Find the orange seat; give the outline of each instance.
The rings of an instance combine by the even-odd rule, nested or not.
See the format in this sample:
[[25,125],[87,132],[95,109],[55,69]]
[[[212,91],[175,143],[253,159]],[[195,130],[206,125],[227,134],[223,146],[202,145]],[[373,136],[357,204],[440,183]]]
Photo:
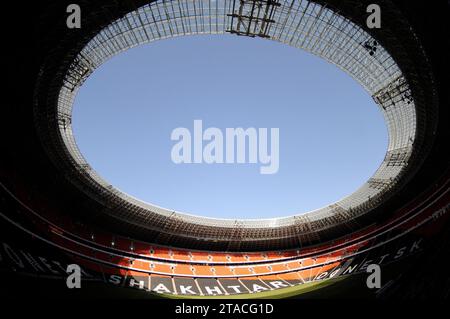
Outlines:
[[194,275],[194,272],[190,269],[194,266],[192,266],[188,264],[177,264],[175,268],[174,273],[178,275]]
[[[270,273],[272,271],[266,266],[253,266],[252,268],[255,274],[257,275]],[[273,272],[273,269],[272,270]]]
[[304,258],[306,259],[301,259],[302,265],[302,267],[307,267],[311,266],[315,264],[315,261],[311,258]]
[[195,251],[191,251],[191,253],[193,257],[193,261],[201,262],[202,261],[208,262],[208,253],[206,252]]
[[132,266],[133,268],[138,269],[145,271],[149,271],[150,269],[150,262],[141,260],[134,260]]
[[328,261],[328,255],[323,255],[321,256],[320,256],[316,258],[316,262],[314,263],[318,264],[322,264]]
[[169,275],[173,273],[173,271],[170,264],[165,263],[155,262],[152,270],[155,272],[160,273],[169,274]]
[[169,254],[169,250],[167,249],[165,249],[159,246],[157,246],[153,248],[153,252],[152,256],[158,258],[168,260],[172,259],[171,258]]
[[[284,265],[290,265],[287,263],[285,264],[272,264],[270,265],[271,269],[271,272],[275,273],[278,272],[286,271],[288,268]],[[266,270],[269,271],[269,269]],[[298,265],[297,266],[298,268]]]
[[236,263],[247,262],[250,260],[247,260],[244,256],[244,254],[240,254],[232,253],[234,254],[229,254],[230,258],[230,261]]
[[233,276],[234,274],[229,267],[230,266],[222,265],[214,265],[215,273],[218,276]]
[[234,274],[238,275],[236,276],[253,275],[254,273],[250,271],[249,267],[235,267],[234,270]]
[[278,274],[277,276],[281,279],[289,281],[290,280],[298,280],[300,279],[297,273],[295,272],[290,272],[286,273]]
[[227,258],[226,254],[222,253],[213,253],[215,254],[211,254],[213,258],[212,257],[212,262],[222,262],[224,263],[229,262]]
[[173,256],[172,256],[174,260],[185,261],[190,261],[191,259],[188,253],[188,251],[178,250],[173,250],[172,253]]
[[211,270],[211,267],[206,265],[195,265],[196,275],[203,276],[214,276],[214,274]]

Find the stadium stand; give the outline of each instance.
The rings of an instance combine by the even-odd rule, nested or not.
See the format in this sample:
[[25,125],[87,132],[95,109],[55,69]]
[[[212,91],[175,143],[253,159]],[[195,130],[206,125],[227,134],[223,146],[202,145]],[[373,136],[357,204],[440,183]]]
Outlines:
[[[390,134],[389,147],[380,169],[354,194],[321,210],[275,220],[229,220],[211,219],[164,210],[131,198],[105,182],[90,168],[77,149],[72,133],[69,115],[76,92],[92,71],[110,57],[130,47],[170,36],[156,31],[174,29],[172,36],[183,35],[171,17],[177,17],[193,33],[230,33],[251,36],[235,22],[246,17],[227,11],[235,1],[223,0],[213,2],[222,10],[213,10],[214,29],[204,24],[199,30],[194,25],[206,16],[190,5],[197,2],[186,0],[188,7],[175,6],[164,11],[165,2],[134,0],[133,5],[102,2],[86,3],[90,13],[82,30],[68,34],[56,17],[65,3],[42,5],[36,29],[36,58],[20,60],[33,75],[32,85],[23,87],[16,97],[17,109],[4,108],[0,119],[21,123],[22,135],[5,141],[0,165],[0,269],[5,273],[42,279],[65,278],[68,264],[77,263],[82,267],[84,282],[103,282],[112,286],[131,288],[170,297],[254,296],[341,279],[344,283],[363,274],[371,262],[390,269],[402,268],[409,271],[397,271],[387,288],[376,294],[381,297],[398,296],[408,288],[412,295],[430,294],[430,285],[438,280],[424,256],[436,262],[447,247],[450,203],[448,139],[448,111],[440,67],[432,43],[426,41],[431,25],[412,12],[427,12],[430,8],[413,5],[407,8],[398,1],[380,0],[386,20],[381,30],[368,30],[359,11],[367,1],[293,1],[279,1],[271,28],[260,30],[252,35],[284,42],[309,51],[338,65],[355,78],[375,100],[386,118]],[[414,286],[406,278],[431,278],[432,282]],[[442,284],[435,295],[448,295],[448,285]],[[417,275],[408,265],[419,265]],[[13,58],[11,65],[20,65]],[[25,50],[16,56],[23,58]]]

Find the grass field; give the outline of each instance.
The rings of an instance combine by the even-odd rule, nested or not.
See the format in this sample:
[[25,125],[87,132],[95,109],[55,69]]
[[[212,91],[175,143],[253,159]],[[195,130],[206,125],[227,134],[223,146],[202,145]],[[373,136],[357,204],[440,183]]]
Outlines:
[[257,293],[249,294],[230,295],[208,296],[197,296],[162,294],[157,294],[161,297],[172,299],[280,299],[292,297],[296,296],[329,286],[343,279],[344,278],[336,278],[320,281],[307,283],[286,288],[279,289],[271,291],[266,291]]

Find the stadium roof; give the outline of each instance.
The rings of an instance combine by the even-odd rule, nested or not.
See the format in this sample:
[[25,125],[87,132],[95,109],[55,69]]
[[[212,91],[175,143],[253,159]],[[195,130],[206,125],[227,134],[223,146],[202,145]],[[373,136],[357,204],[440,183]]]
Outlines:
[[[135,1],[135,7],[115,8],[116,12],[111,15],[114,5],[97,8],[85,18],[83,28],[77,33],[67,36],[48,58],[41,71],[35,98],[35,123],[48,155],[68,180],[104,207],[100,214],[111,222],[183,240],[243,243],[249,247],[257,247],[261,241],[264,245],[312,242],[323,234],[361,227],[357,219],[369,213],[388,199],[411,178],[427,154],[430,141],[434,135],[436,104],[432,90],[423,84],[431,80],[426,57],[405,19],[390,5],[384,6],[383,16],[396,21],[395,28],[386,25],[380,30],[365,27],[365,9],[359,4],[352,8],[348,3],[340,6],[338,1],[239,1],[235,0],[205,1],[187,0],[183,1],[155,1],[148,4]],[[304,214],[282,218],[250,220],[229,220],[200,217],[167,210],[140,201],[119,191],[104,181],[90,167],[77,148],[71,127],[71,109],[77,91],[92,72],[109,58],[131,47],[165,38],[194,34],[218,34],[226,32],[243,36],[267,38],[306,50],[335,64],[349,74],[365,88],[382,110],[389,130],[389,146],[384,160],[372,178],[353,194],[324,208]]]

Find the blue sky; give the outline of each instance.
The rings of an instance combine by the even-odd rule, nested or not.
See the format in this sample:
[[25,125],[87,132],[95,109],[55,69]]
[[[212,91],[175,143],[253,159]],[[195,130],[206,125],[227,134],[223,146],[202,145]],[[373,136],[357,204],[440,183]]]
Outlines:
[[[79,148],[92,167],[106,180],[121,190],[143,200],[166,208],[198,215],[225,218],[265,218],[285,216],[304,212],[325,206],[353,192],[373,174],[383,159],[387,145],[387,131],[381,112],[363,88],[343,71],[321,59],[303,51],[271,41],[226,35],[214,36],[192,36],[159,41],[129,50],[111,59],[95,71],[80,90],[75,101],[73,117],[73,128]],[[176,164],[171,160],[171,149],[176,142],[171,140],[171,131],[182,126],[193,131],[193,121],[201,118],[204,127],[231,128],[280,128],[280,161],[278,173],[270,175],[261,175],[259,171],[260,164]]]

